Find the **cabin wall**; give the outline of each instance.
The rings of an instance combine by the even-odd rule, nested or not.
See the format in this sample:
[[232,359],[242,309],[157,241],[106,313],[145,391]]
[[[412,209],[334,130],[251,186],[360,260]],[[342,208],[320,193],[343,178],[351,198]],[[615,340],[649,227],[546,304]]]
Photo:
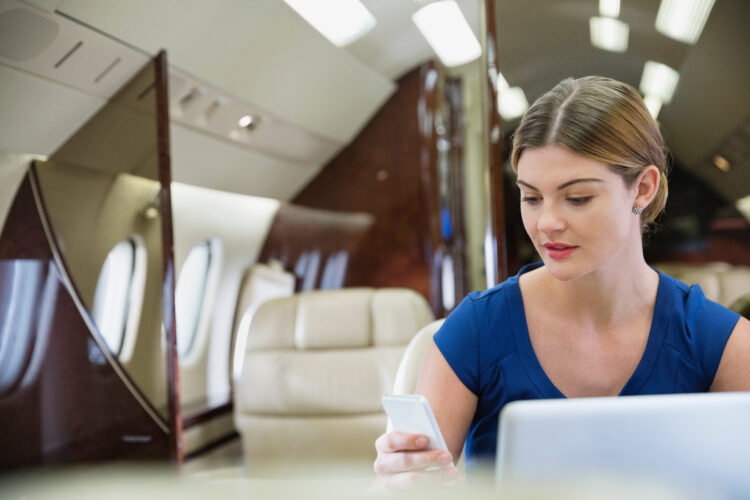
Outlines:
[[16,193],[29,167],[30,163],[33,159],[33,155],[9,153],[0,150],[0,230],[4,225],[6,220]]
[[276,200],[230,193],[173,182],[172,189],[176,274],[178,282],[187,256],[194,247],[205,241],[214,240],[216,253],[212,253],[211,272],[215,273],[204,298],[193,348],[180,362],[181,399],[187,416],[194,410],[210,405],[211,401],[223,403],[230,400],[230,358],[239,287],[244,273],[257,261],[280,203]]
[[365,212],[374,216],[373,226],[361,246],[361,250],[352,262],[347,278],[346,286],[401,286],[413,289],[426,297],[430,297],[430,282],[424,243],[429,236],[423,198],[420,164],[420,137],[417,105],[420,93],[420,68],[416,68],[398,80],[398,89],[355,139],[320,172],[294,199],[294,203],[304,206],[336,211]]

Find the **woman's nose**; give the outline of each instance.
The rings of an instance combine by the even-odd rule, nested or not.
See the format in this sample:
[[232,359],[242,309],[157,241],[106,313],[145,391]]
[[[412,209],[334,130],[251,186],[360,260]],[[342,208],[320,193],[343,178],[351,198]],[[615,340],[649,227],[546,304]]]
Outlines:
[[562,231],[565,227],[565,221],[557,208],[548,205],[542,207],[542,212],[538,220],[537,226],[539,231],[546,234]]

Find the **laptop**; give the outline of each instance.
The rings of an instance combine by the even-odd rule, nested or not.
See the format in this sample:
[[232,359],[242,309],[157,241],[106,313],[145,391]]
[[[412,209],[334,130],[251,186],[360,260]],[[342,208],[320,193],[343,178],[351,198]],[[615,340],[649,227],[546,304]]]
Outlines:
[[620,482],[644,481],[690,492],[690,498],[750,498],[750,392],[689,394],[521,401],[507,404],[500,413],[495,477],[499,488],[532,485],[563,483],[584,485],[589,482],[602,480]]

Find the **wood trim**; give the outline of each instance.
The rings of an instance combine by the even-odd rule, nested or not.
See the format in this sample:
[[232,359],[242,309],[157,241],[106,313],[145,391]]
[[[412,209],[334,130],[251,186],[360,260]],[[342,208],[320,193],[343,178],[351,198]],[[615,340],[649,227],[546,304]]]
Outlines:
[[164,277],[162,298],[164,310],[164,325],[167,363],[167,392],[168,419],[170,431],[170,444],[172,457],[178,465],[183,462],[182,439],[182,421],[180,413],[179,368],[176,334],[175,301],[175,267],[173,247],[173,226],[171,206],[171,168],[169,122],[168,71],[166,52],[162,49],[154,59],[154,73],[156,96],[156,115],[158,142],[159,180],[162,186],[159,194],[162,234],[162,244]]
[[493,243],[494,261],[495,266],[494,273],[495,283],[487,283],[488,288],[506,279],[508,274],[508,264],[506,239],[503,172],[502,130],[500,117],[497,106],[497,93],[496,84],[498,71],[497,48],[497,23],[496,0],[482,0],[482,20],[481,24],[483,53],[482,60],[482,69],[485,75],[482,84],[483,109],[485,114],[484,124],[485,148],[487,157],[486,166],[490,183],[488,197],[491,238]]
[[437,152],[437,137],[435,129],[436,116],[439,112],[438,103],[440,73],[434,61],[430,61],[420,67],[418,114],[420,137],[421,141],[420,152],[421,187],[425,216],[428,230],[424,237],[423,245],[429,276],[429,299],[431,307],[436,317],[443,317],[445,313],[442,297],[442,282],[441,275],[444,256],[441,241],[440,221],[438,191]]
[[182,423],[182,430],[188,429],[232,412],[234,407],[233,402],[230,401],[220,405],[210,408],[205,408],[196,412],[184,416]]

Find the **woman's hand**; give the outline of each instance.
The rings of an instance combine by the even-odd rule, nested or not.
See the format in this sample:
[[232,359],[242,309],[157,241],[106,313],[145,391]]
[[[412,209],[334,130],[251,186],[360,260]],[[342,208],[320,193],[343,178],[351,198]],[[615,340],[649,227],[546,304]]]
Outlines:
[[381,435],[375,442],[377,457],[374,463],[374,469],[378,476],[377,482],[379,486],[388,488],[399,487],[421,484],[450,484],[462,480],[461,475],[453,464],[453,458],[450,452],[443,450],[426,450],[429,440],[425,435],[392,432]]

